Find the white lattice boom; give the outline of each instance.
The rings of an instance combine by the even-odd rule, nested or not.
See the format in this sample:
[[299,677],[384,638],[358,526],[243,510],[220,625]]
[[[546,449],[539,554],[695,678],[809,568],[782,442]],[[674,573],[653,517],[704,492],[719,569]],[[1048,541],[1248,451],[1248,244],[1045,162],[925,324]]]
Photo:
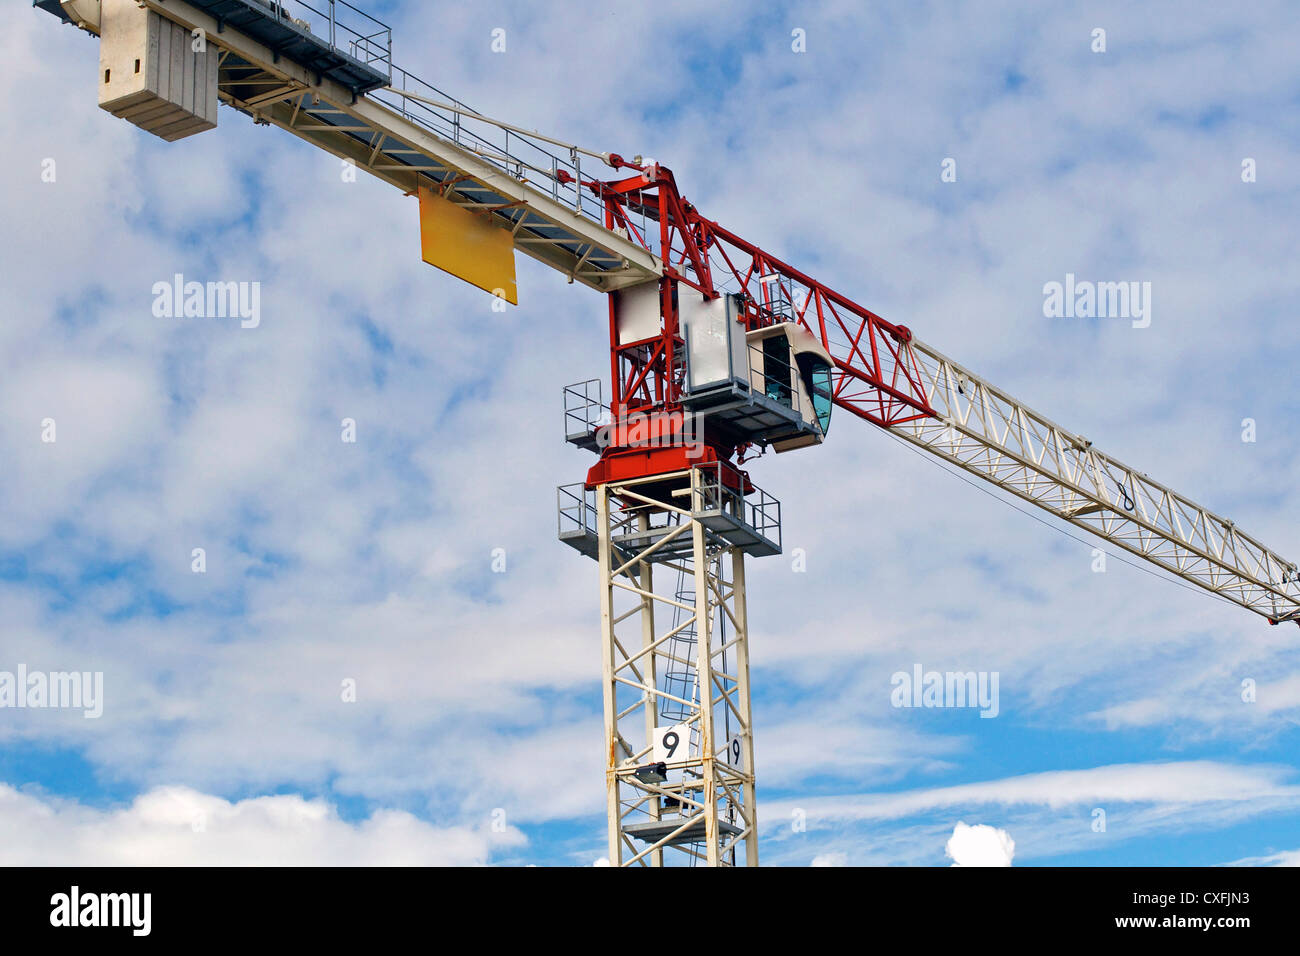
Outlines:
[[914,340],[909,347],[921,372],[925,394],[937,415],[893,426],[891,431],[916,445],[1081,528],[1192,583],[1277,622],[1300,619],[1300,584],[1296,566],[1235,527],[1231,522],[1094,448],[1088,440],[1063,428],[931,348]]

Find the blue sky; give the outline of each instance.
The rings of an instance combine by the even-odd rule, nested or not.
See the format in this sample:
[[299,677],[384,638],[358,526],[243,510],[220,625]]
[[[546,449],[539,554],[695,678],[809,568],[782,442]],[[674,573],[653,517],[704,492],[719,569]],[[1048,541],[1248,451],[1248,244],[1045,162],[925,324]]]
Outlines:
[[[596,567],[554,540],[554,486],[579,479],[591,461],[561,441],[560,388],[607,368],[605,302],[521,256],[519,308],[496,314],[484,296],[420,264],[414,202],[366,175],[344,183],[337,160],[223,107],[218,130],[166,145],[96,108],[94,40],[21,3],[1,13],[0,117],[18,136],[2,153],[6,321],[0,324],[0,453],[8,464],[0,511],[0,669],[103,671],[104,715],[0,708],[0,859],[7,863],[206,862],[581,864],[604,856]],[[396,62],[485,112],[597,149],[655,156],[705,214],[868,306],[1112,454],[1224,515],[1284,555],[1300,557],[1294,336],[1300,23],[1284,3],[1228,11],[1211,4],[991,4],[723,3],[589,8],[580,31],[560,3],[368,4],[394,26]],[[755,481],[782,500],[786,547],[805,549],[806,573],[782,555],[749,565],[762,855],[769,864],[941,864],[957,822],[1001,829],[1015,842],[1014,865],[1293,863],[1300,859],[1299,634],[1119,563],[1094,574],[1092,549],[959,481],[863,423],[840,414],[824,447],[755,463]],[[175,275],[262,283],[262,324],[154,318],[151,286]],[[1152,282],[1152,323],[1043,317],[1043,285],[1065,277]],[[924,669],[999,672],[1001,714],[891,707],[891,674]],[[357,443],[339,442],[341,419],[357,421]],[[44,418],[58,421],[58,442],[40,441]],[[1241,182],[1242,159],[1256,160],[1257,181]],[[192,573],[193,548],[206,550],[207,572]],[[506,29],[506,52],[490,50],[493,29]],[[1107,51],[1091,51],[1093,29],[1106,29]]]

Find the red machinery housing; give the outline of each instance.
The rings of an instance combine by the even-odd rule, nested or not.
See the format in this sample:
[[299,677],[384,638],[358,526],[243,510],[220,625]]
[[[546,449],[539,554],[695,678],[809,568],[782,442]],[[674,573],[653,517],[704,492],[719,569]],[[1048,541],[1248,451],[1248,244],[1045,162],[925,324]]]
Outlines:
[[587,487],[613,480],[637,478],[721,462],[734,487],[748,489],[748,477],[729,463],[750,444],[785,451],[820,442],[826,434],[832,403],[883,427],[935,415],[923,391],[920,371],[907,346],[910,330],[890,323],[705,218],[678,193],[671,170],[653,163],[641,165],[611,154],[610,165],[635,170],[634,176],[613,182],[584,182],[605,204],[606,226],[659,253],[665,277],[609,294],[611,365],[610,427],[600,447],[601,459],[588,473]]

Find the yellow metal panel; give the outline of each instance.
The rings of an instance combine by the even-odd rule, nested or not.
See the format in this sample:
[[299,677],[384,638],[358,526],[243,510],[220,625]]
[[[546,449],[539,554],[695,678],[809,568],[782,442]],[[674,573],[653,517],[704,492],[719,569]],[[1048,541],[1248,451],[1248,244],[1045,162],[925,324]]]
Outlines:
[[423,261],[517,305],[517,295],[513,237],[508,231],[491,223],[485,214],[478,214],[462,208],[422,186],[419,191],[421,247]]

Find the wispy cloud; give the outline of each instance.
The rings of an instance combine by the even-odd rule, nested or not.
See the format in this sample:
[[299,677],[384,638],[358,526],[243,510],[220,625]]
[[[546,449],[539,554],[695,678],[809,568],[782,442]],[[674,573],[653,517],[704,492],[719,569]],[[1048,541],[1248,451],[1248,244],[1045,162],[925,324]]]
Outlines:
[[157,788],[143,793],[122,809],[98,810],[67,800],[43,798],[0,785],[0,832],[5,834],[0,860],[5,866],[189,866],[276,866],[473,865],[486,863],[492,852],[518,848],[526,842],[518,830],[509,827],[493,833],[489,828],[438,827],[401,811],[379,811],[356,823],[344,822],[328,802],[294,796],[264,796],[233,802],[182,787]]

